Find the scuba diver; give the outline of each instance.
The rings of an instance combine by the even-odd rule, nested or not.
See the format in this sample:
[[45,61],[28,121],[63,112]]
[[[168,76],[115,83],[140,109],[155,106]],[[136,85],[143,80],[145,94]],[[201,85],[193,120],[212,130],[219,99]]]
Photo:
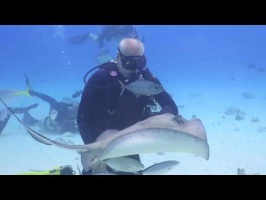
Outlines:
[[[50,107],[49,116],[44,119],[43,124],[45,129],[61,133],[69,132],[73,133],[78,132],[78,129],[76,121],[79,102],[75,101],[65,102],[60,102],[55,99],[52,97],[42,93],[33,90],[29,81],[28,77],[24,74],[26,80],[26,84],[29,89],[29,94],[33,97],[37,97],[46,102],[49,103]],[[77,97],[82,94],[79,90],[78,94],[76,93],[71,96],[73,96]]]
[[[38,107],[38,103],[33,104],[29,106],[23,107],[11,107],[13,113],[18,114],[23,114],[22,122],[29,126],[38,126],[43,129],[50,132],[59,133],[63,133],[68,132],[75,133],[79,131],[77,126],[76,119],[78,104],[74,104],[63,102],[58,102],[51,97],[47,95],[33,91],[31,92],[34,96],[38,96],[41,99],[50,103],[50,109],[49,116],[39,120],[33,117],[29,112],[30,110]],[[8,122],[12,114],[8,109],[5,108],[0,111],[0,134],[2,133]]]
[[140,36],[137,30],[137,26],[135,25],[102,25],[102,28],[99,34],[87,33],[81,35],[69,37],[68,39],[71,44],[74,45],[79,45],[84,44],[87,40],[91,39],[93,41],[97,42],[100,50],[99,51],[96,56],[95,56],[91,59],[95,59],[98,63],[99,65],[107,62],[110,60],[114,60],[114,59],[110,54],[108,50],[109,49],[104,48],[104,43],[107,42],[114,41],[114,40],[118,42],[124,38],[133,38],[138,39],[143,42],[144,42],[144,37],[139,38],[141,37]]
[[[11,108],[15,114],[24,114],[22,120],[26,125],[33,126],[38,125],[43,129],[52,132],[58,133],[62,133],[69,132],[74,133],[78,132],[78,129],[76,121],[79,102],[75,100],[69,99],[65,99],[64,101],[60,102],[48,95],[34,91],[31,86],[28,77],[24,74],[26,81],[27,88],[27,93],[32,97],[37,97],[46,102],[49,103],[50,107],[49,115],[43,119],[38,120],[31,116],[32,115],[28,112],[32,109],[37,107],[38,105],[37,103],[26,107],[21,107]],[[8,122],[11,115],[11,113],[7,110],[3,108],[0,112],[0,135],[3,130]],[[82,91],[77,91],[72,95],[73,99],[79,97],[82,93]],[[20,94],[25,96],[24,92]]]
[[104,41],[108,41],[107,42],[114,40],[118,40],[118,41],[124,38],[134,38],[139,39],[139,35],[136,29],[136,26],[132,25],[107,25],[103,26],[102,30],[99,35],[98,38],[98,43],[100,48],[102,48],[104,45]]
[[[102,25],[102,29],[98,35],[92,33],[88,33],[76,36],[69,37],[68,39],[71,44],[75,45],[79,45],[84,43],[89,39],[90,39],[98,43],[100,49],[104,47],[104,42],[108,42],[113,40],[117,40],[118,41],[124,38],[133,38],[140,39],[137,31],[136,26],[132,25]],[[144,38],[141,39],[144,40]]]
[[[136,123],[146,119],[152,116],[167,113],[171,113],[174,115],[178,115],[178,107],[167,91],[161,90],[158,94],[157,89],[157,85],[163,88],[158,78],[155,77],[146,66],[147,60],[144,54],[144,45],[140,40],[133,38],[125,38],[118,44],[117,59],[116,59],[95,67],[86,73],[83,80],[86,85],[84,87],[78,111],[77,121],[79,130],[84,144],[89,144],[95,142],[100,134],[107,130],[122,130]],[[148,95],[138,95],[128,89],[124,90],[130,84],[141,79],[142,85],[135,86],[135,89],[139,89],[148,93],[152,91],[155,93]],[[149,87],[145,87],[143,80],[150,82],[155,85],[154,90]],[[158,112],[154,112],[152,108],[157,103],[161,108]],[[127,157],[140,161],[139,155],[131,155]],[[82,174],[92,174],[92,168],[85,171],[84,168]],[[88,74],[98,68],[98,70],[90,76],[90,77],[87,81],[86,78]],[[113,173],[112,169],[107,167],[107,171]],[[124,172],[115,172],[121,174],[127,174]]]

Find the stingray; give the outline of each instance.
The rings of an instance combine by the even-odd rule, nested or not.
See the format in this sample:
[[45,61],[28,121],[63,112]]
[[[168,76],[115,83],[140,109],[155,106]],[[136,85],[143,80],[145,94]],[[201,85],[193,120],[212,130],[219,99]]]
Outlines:
[[[10,108],[10,111],[34,139],[46,145],[53,145],[58,147],[76,151],[81,154],[81,160],[84,170],[87,171],[94,167],[98,168],[103,161],[107,159],[121,157],[136,154],[163,152],[173,152],[190,153],[208,160],[209,158],[209,147],[207,140],[205,129],[200,119],[185,120],[180,114],[176,116],[172,114],[168,113],[151,117],[145,120],[139,122],[129,127],[119,131],[114,130],[103,132],[95,142],[87,145],[73,145],[63,144],[48,138],[38,133],[29,127],[20,120]],[[0,99],[0,100],[9,108],[1,98]]]
[[[91,166],[96,166],[101,164],[104,160],[128,155],[149,153],[166,152],[177,152],[190,153],[202,157],[207,160],[209,159],[209,149],[205,129],[200,119],[186,120],[180,116],[175,116],[171,114],[165,114],[152,117],[145,120],[118,132],[114,130],[105,132],[99,136],[104,148],[96,149],[92,152],[83,152],[81,155],[82,164],[85,170],[89,170]],[[104,142],[109,141],[107,144]]]

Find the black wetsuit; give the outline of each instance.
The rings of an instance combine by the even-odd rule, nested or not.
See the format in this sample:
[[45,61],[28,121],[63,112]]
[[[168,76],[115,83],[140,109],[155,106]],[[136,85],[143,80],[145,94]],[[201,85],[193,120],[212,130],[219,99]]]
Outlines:
[[[123,93],[120,97],[121,89],[121,85],[118,80],[125,82],[126,79],[117,71],[116,64],[113,62],[109,62],[102,65],[100,69],[91,76],[83,91],[80,104],[78,111],[77,121],[80,133],[85,144],[94,142],[99,135],[104,131],[108,129],[114,129],[121,130],[136,123],[145,119],[146,118],[143,113],[144,108],[150,103],[150,97],[146,96],[141,96],[137,98],[135,94],[125,89]],[[154,99],[158,102],[163,109],[175,115],[178,115],[178,109],[175,103],[169,94],[165,90],[158,95],[154,95]],[[160,83],[158,79],[154,78],[147,68],[143,74],[144,79]],[[132,77],[130,82],[138,78],[136,77]],[[114,70],[117,74],[117,76],[113,76],[110,74],[115,74]]]
[[78,129],[75,120],[76,122],[76,117],[75,113],[72,112],[71,107],[74,105],[67,103],[63,102],[59,102],[53,98],[45,94],[44,94],[31,90],[30,93],[33,96],[35,96],[49,103],[50,107],[50,111],[53,109],[57,111],[58,112],[57,116],[55,120],[57,123],[59,127],[59,131],[63,133],[66,132],[71,132],[73,133],[78,131]]

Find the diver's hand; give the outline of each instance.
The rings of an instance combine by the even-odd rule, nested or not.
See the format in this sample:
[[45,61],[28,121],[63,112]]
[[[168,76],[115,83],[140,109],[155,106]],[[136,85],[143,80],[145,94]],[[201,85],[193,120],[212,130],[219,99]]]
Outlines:
[[136,74],[139,79],[142,79],[154,82],[161,85],[160,81],[152,74],[148,68],[144,67],[143,69],[139,70],[138,71]]
[[138,77],[143,77],[145,80],[146,78],[144,77],[150,76],[151,75],[149,70],[147,69],[149,68],[144,67],[143,69],[139,70],[136,71],[137,78]]
[[159,114],[172,113],[172,108],[169,106],[164,106],[159,113]]
[[172,111],[172,109],[168,106],[164,106],[161,110],[160,112],[150,112],[149,115],[150,116],[160,115],[168,113],[171,113]]
[[144,118],[148,118],[153,116],[160,115],[167,113],[172,113],[172,108],[169,106],[165,106],[158,112],[153,112],[149,109],[145,109],[143,115],[144,113]]

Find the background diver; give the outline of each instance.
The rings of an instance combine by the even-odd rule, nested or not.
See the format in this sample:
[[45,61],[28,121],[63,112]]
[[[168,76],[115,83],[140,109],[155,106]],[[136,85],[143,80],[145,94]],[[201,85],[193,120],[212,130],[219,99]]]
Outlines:
[[[26,125],[31,126],[38,126],[45,130],[52,132],[58,133],[62,133],[69,132],[74,133],[78,132],[78,129],[76,121],[79,102],[72,100],[68,100],[68,102],[59,102],[55,99],[45,94],[34,91],[31,87],[28,77],[25,74],[26,82],[28,88],[27,92],[24,91],[18,94],[21,95],[28,95],[28,94],[32,97],[37,97],[46,102],[49,103],[50,107],[49,115],[43,119],[37,119],[32,116],[29,111],[34,108],[38,107],[38,103],[33,104],[29,106],[23,107],[11,107],[12,111],[17,114],[23,114],[22,120]],[[0,112],[0,134],[2,133],[8,122],[12,114],[6,109],[2,109]],[[74,98],[76,98],[81,95],[81,91],[75,91],[77,92],[71,96]]]
[[138,39],[144,42],[144,37],[139,38],[141,37],[140,36],[137,30],[137,26],[135,25],[102,25],[101,30],[99,34],[94,34],[90,32],[80,35],[69,37],[68,36],[68,41],[73,45],[79,45],[84,44],[87,40],[91,40],[97,42],[100,49],[96,56],[95,56],[91,59],[96,59],[99,65],[109,61],[110,60],[114,60],[114,59],[110,54],[108,50],[109,49],[104,48],[104,42],[116,41],[120,41],[124,38],[133,38]]
[[108,42],[114,40],[119,41],[124,38],[134,38],[142,40],[143,42],[144,38],[140,39],[140,38],[139,34],[135,25],[102,25],[101,30],[99,34],[87,33],[80,35],[76,36],[68,37],[69,42],[74,45],[79,45],[84,43],[88,40],[90,39],[98,43],[99,48],[103,48],[104,46],[104,42]]
[[[33,97],[37,97],[46,102],[50,104],[49,116],[45,118],[45,122],[44,123],[47,127],[47,121],[48,121],[51,127],[60,133],[69,132],[73,133],[78,132],[78,129],[76,121],[79,103],[78,101],[70,100],[68,102],[62,101],[58,101],[49,95],[38,92],[32,89],[31,85],[27,76],[24,74],[26,80],[26,84],[29,89],[29,94]],[[79,94],[76,93],[71,96],[73,96],[77,97]]]

